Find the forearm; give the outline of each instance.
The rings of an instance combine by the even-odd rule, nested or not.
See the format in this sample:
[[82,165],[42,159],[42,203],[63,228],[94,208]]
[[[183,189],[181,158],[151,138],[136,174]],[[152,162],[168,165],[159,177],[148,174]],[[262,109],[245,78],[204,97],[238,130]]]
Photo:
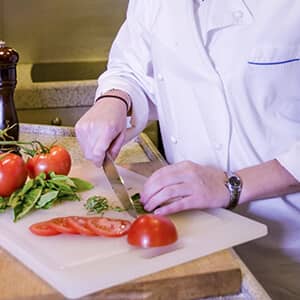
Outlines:
[[243,180],[243,187],[239,203],[242,203],[254,200],[270,198],[278,196],[282,196],[291,193],[300,192],[300,182],[295,179],[276,159],[263,163],[259,165],[242,169],[236,172]]

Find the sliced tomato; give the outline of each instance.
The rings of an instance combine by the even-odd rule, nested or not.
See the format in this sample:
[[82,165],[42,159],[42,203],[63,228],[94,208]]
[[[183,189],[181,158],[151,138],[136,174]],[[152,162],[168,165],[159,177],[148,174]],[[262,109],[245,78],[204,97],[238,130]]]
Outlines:
[[33,233],[37,235],[44,236],[51,236],[60,234],[60,232],[51,227],[48,221],[44,222],[41,222],[33,224],[29,227],[29,230]]
[[119,219],[113,219],[105,217],[95,217],[91,218],[87,218],[87,224],[90,229],[98,235],[108,237],[117,237],[125,235],[128,231],[131,225],[131,222],[127,220]]
[[89,218],[77,216],[68,216],[70,217],[66,217],[66,219],[69,225],[75,229],[79,234],[83,235],[92,236],[96,236],[97,234],[89,228],[88,224],[88,220]]
[[72,234],[79,234],[79,232],[72,226],[71,226],[66,217],[57,217],[59,218],[55,218],[48,221],[49,222],[49,226],[55,230],[61,233]]
[[173,222],[168,218],[166,216],[150,214],[146,214],[138,217],[132,224],[129,230],[127,238],[128,243],[134,246],[145,248],[151,247],[164,246],[176,242],[178,238],[177,230]]

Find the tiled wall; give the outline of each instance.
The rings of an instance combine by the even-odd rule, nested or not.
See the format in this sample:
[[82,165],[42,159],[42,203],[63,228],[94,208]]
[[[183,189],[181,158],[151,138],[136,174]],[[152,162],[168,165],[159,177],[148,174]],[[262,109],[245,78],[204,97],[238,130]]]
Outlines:
[[20,63],[75,61],[91,61],[100,59],[107,56],[112,41],[120,26],[124,19],[128,0],[52,0],[48,1],[44,0],[0,0],[0,40],[4,39],[8,45],[13,47],[20,53]]

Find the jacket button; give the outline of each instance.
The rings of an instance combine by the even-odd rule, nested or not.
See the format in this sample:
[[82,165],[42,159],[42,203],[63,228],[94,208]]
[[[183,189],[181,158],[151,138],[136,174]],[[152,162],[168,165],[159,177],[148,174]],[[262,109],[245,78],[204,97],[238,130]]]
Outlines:
[[237,10],[237,11],[232,12],[232,15],[235,21],[235,23],[240,23],[243,17],[243,12],[241,10]]
[[173,136],[170,137],[172,143],[175,144],[177,144],[178,140],[177,142],[177,139]]
[[162,81],[164,79],[162,75],[162,74],[159,73],[157,76],[158,80]]
[[222,149],[223,145],[220,143],[215,143],[215,145],[214,145],[216,150],[218,151]]

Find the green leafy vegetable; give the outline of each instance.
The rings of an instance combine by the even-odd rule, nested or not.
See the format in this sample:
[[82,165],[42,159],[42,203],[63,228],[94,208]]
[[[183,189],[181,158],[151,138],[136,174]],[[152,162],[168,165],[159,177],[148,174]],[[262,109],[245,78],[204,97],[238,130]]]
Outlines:
[[24,201],[18,203],[14,208],[13,210],[14,214],[14,221],[16,221],[20,219],[25,215],[33,208],[40,197],[42,193],[42,187],[38,187],[40,188],[31,189],[28,193],[24,194],[23,198],[22,200]]
[[80,200],[80,196],[76,193],[88,190],[93,188],[93,184],[78,178],[73,178],[63,175],[57,175],[53,172],[49,174],[49,178],[46,178],[46,176],[43,172],[33,179],[28,180],[26,184],[20,189],[16,191],[8,198],[0,198],[0,213],[10,207],[13,209],[14,217],[14,221],[19,220],[30,212],[36,209],[49,209],[59,202],[64,201],[71,201]]
[[84,205],[84,206],[88,211],[90,213],[95,213],[97,214],[102,213],[110,209],[110,207],[106,198],[101,196],[91,196],[93,197],[89,197]]
[[143,214],[148,213],[144,208],[143,204],[140,201],[140,195],[141,194],[137,193],[131,196],[132,201],[133,199],[134,206],[136,210],[137,213],[139,214]]
[[0,197],[0,213],[5,211],[8,206],[8,199],[3,197]]
[[[98,195],[90,197],[89,197],[84,205],[84,206],[88,211],[89,213],[96,214],[103,214],[105,211],[114,210],[112,211],[123,212],[127,210],[119,206],[117,206],[109,205],[107,198],[102,196],[96,196]],[[135,209],[138,214],[143,214],[148,212],[146,211],[145,211],[143,206],[141,202],[140,201],[140,195],[141,194],[137,193],[131,197],[134,203]]]
[[76,184],[77,192],[81,192],[89,190],[93,188],[93,185],[90,183],[79,178],[75,178],[73,177],[70,179],[74,182],[75,186]]

